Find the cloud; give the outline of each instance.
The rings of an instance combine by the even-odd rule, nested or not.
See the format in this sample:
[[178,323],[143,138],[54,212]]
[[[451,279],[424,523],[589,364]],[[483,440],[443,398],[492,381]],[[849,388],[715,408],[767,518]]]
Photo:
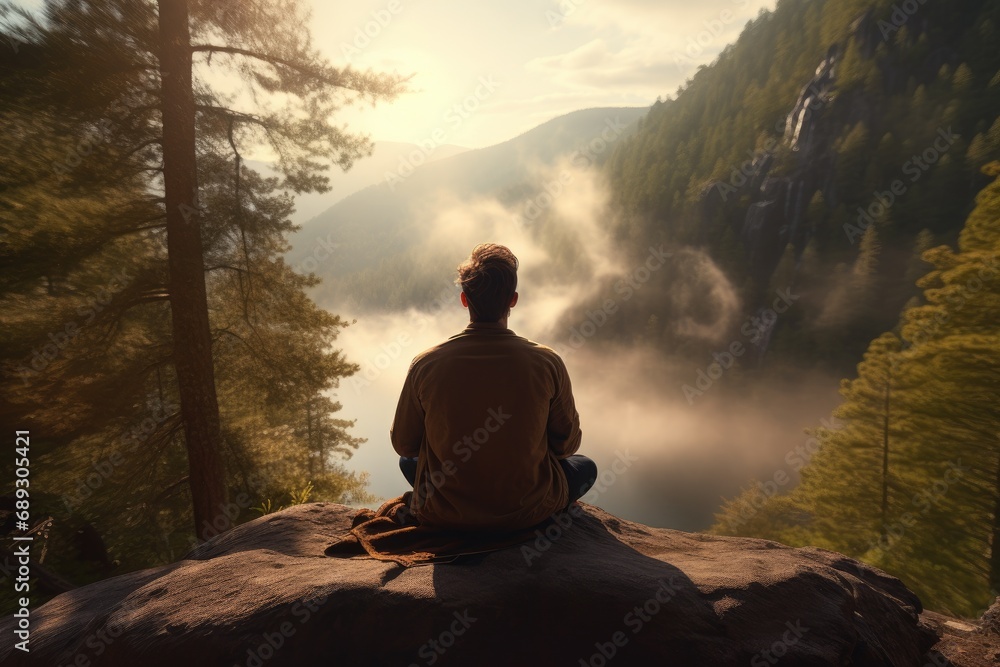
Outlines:
[[699,66],[710,63],[729,44],[736,40],[748,20],[753,19],[761,9],[774,3],[755,0],[709,0],[695,4],[672,2],[668,3],[633,0],[611,3],[604,0],[586,0],[565,16],[565,27],[596,36],[566,52],[533,58],[526,65],[527,70],[548,76],[566,88],[607,92],[618,91],[644,94],[649,99],[671,92],[696,72]]
[[703,0],[693,3],[682,0],[577,0],[578,5],[575,10],[566,12],[564,24],[568,26],[585,26],[600,30],[614,28],[623,35],[658,38],[667,42],[681,40],[706,28],[715,33],[736,28],[737,34],[748,20],[755,18],[761,9],[773,9],[774,0]]
[[649,96],[662,93],[666,82],[670,82],[683,76],[669,53],[664,53],[662,48],[658,47],[653,51],[646,44],[634,43],[615,51],[604,38],[597,38],[566,53],[532,59],[525,65],[528,70],[550,78],[569,89],[601,91],[606,95],[609,89]]
[[673,325],[675,332],[681,336],[706,340],[716,343],[724,342],[742,311],[742,303],[735,289],[723,272],[704,251],[689,248],[685,248],[675,253],[673,260],[679,270],[681,278],[674,281],[670,296],[674,312],[680,313]]
[[585,298],[597,281],[623,272],[624,264],[609,234],[607,226],[609,191],[599,171],[564,160],[554,166],[529,165],[527,182],[537,185],[540,194],[532,198],[545,221],[541,224],[525,213],[524,201],[505,206],[493,198],[462,200],[443,190],[426,198],[414,214],[417,226],[427,231],[421,245],[412,251],[417,257],[439,257],[444,271],[449,271],[467,256],[473,246],[484,241],[498,242],[510,247],[518,257],[522,297],[517,307],[519,319],[529,323],[532,336],[551,330],[565,311]]

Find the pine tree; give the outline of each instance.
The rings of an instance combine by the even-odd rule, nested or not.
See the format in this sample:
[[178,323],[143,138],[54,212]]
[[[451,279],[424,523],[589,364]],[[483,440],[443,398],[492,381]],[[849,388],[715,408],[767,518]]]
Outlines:
[[[168,552],[188,543],[177,521],[189,521],[193,498],[196,530],[201,538],[233,524],[217,521],[229,487],[253,494],[286,492],[309,476],[308,453],[322,435],[326,458],[317,473],[333,500],[364,499],[363,479],[349,475],[332,460],[360,444],[346,432],[353,422],[331,418],[341,406],[325,396],[356,368],[330,347],[344,321],[317,309],[303,293],[316,279],[296,275],[283,261],[292,203],[287,193],[329,189],[319,161],[330,158],[344,169],[371,150],[368,139],[347,134],[331,120],[344,101],[389,98],[403,87],[399,77],[337,69],[322,60],[310,44],[305,15],[297,2],[190,2],[137,2],[90,0],[83,2],[48,1],[43,18],[4,24],[4,32],[15,32],[33,58],[23,67],[4,69],[3,131],[32,148],[0,173],[0,214],[14,271],[4,274],[3,294],[13,345],[4,349],[3,412],[52,435],[45,469],[51,471],[52,488],[77,488],[91,466],[121,454],[124,462],[85,496],[67,494],[67,509],[104,519],[117,547],[142,552],[136,563],[165,557],[128,528],[137,504],[154,514]],[[226,95],[189,76],[193,60],[234,73],[258,108],[236,108],[225,104]],[[41,371],[31,370],[34,349],[78,310],[89,314],[72,344],[38,361]],[[278,155],[279,178],[264,179],[246,167],[241,155],[264,143]],[[120,269],[129,275],[102,303],[92,304],[92,293]],[[53,158],[95,132],[97,137],[84,155]],[[312,440],[300,433],[306,403],[316,409],[310,421],[320,429]],[[285,458],[282,475],[268,475],[266,457]],[[288,105],[274,109],[266,102],[273,95]],[[218,420],[213,415],[214,393],[222,405]],[[31,382],[29,392],[15,384],[24,376]],[[134,429],[153,421],[136,439]]]
[[945,246],[925,250],[922,258],[934,268],[919,281],[924,301],[904,312],[900,336],[887,332],[872,342],[854,380],[842,382],[843,404],[833,413],[844,427],[816,429],[817,449],[803,470],[801,483],[790,494],[761,504],[752,488],[724,505],[715,530],[827,547],[864,559],[902,578],[932,608],[967,615],[984,606],[1000,583],[1000,419],[997,408],[1000,391],[1000,338],[994,317],[1000,306],[1000,163],[992,163],[985,171],[996,180],[977,197],[977,204],[959,238],[958,253]]
[[[995,591],[1000,584],[1000,428],[1000,417],[997,413],[997,398],[1000,394],[1000,339],[994,319],[1000,305],[1000,179],[1000,163],[992,163],[985,171],[996,180],[977,197],[977,205],[961,234],[957,254],[945,246],[929,250],[924,256],[935,268],[920,281],[927,303],[906,312],[902,335],[914,344],[907,352],[907,361],[922,389],[915,419],[936,425],[941,437],[919,450],[922,457],[940,468],[950,464],[960,471],[960,478],[947,495],[937,499],[951,517],[963,516],[962,543],[970,546],[967,558],[953,564],[971,579],[977,572],[983,575],[980,591],[965,593],[982,603],[988,586]],[[970,556],[974,553],[989,553],[988,563]]]
[[868,130],[864,123],[859,121],[844,138],[839,147],[836,171],[836,180],[837,190],[841,197],[847,197],[851,193],[862,191],[862,181],[868,165],[871,149]]
[[190,24],[187,0],[158,0],[160,93],[162,133],[161,139],[163,183],[173,346],[194,511],[194,522],[200,538],[206,539],[216,518],[228,505],[225,471],[221,452],[222,438],[216,392],[198,199],[195,102]]

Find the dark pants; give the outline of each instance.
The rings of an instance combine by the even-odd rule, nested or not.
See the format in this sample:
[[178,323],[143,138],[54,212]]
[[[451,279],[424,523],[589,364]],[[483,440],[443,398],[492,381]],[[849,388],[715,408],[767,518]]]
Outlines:
[[[584,496],[596,481],[598,473],[596,463],[588,457],[581,455],[573,455],[558,461],[566,476],[569,489],[569,504]],[[399,466],[404,476],[411,486],[415,486],[415,480],[417,465],[417,458],[400,457]]]

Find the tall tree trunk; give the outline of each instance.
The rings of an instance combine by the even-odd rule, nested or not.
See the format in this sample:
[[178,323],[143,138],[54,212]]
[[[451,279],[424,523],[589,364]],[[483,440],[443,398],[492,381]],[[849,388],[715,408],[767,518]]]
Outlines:
[[311,399],[307,399],[306,404],[307,432],[307,438],[309,457],[309,470],[311,474],[315,472],[314,466],[313,445],[312,429],[311,406]]
[[1000,595],[1000,460],[996,465],[994,509],[993,513],[991,531],[991,550],[989,564],[989,577],[990,589],[993,595]]
[[886,384],[884,398],[883,440],[882,447],[883,451],[882,464],[882,484],[881,511],[882,531],[888,531],[888,488],[889,466],[889,449],[890,441],[889,437],[890,417],[890,407],[891,385],[892,377],[890,368],[887,372]]
[[162,84],[163,164],[168,248],[169,284],[172,318],[173,352],[178,380],[182,416],[188,456],[196,535],[203,539],[227,529],[230,523],[224,512],[228,503],[224,467],[221,455],[221,430],[215,385],[199,212],[197,208],[197,168],[195,138],[195,105],[192,86],[192,57],[187,0],[158,0],[161,48],[160,65]]

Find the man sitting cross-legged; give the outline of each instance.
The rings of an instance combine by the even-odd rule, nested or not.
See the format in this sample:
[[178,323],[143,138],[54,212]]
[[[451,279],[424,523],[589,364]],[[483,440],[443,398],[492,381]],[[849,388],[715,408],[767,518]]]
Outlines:
[[417,356],[411,364],[401,392],[389,436],[400,459],[401,470],[414,489],[410,508],[423,525],[443,528],[516,530],[538,524],[579,498],[593,485],[598,473],[593,460],[575,454],[581,444],[581,430],[566,366],[554,350],[516,335],[507,326],[510,309],[517,304],[517,259],[506,246],[482,243],[458,269],[462,304],[469,309],[470,323],[462,332]]

